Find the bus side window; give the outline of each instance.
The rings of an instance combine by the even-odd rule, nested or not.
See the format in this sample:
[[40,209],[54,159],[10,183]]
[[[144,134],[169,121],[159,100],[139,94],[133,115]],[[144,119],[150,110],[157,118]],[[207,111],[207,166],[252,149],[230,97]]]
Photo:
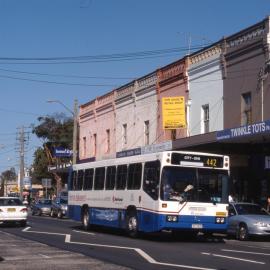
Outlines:
[[127,176],[127,165],[119,165],[117,168],[117,172],[116,185],[116,189],[119,190],[124,190],[126,188]]
[[155,200],[159,199],[158,198],[158,191],[160,175],[160,161],[154,161],[152,162],[146,162],[144,168],[144,169],[143,190],[151,197]]
[[85,174],[83,186],[83,190],[92,190],[93,184],[94,169],[86,169],[85,172]]
[[83,182],[84,172],[83,170],[79,170],[78,172],[77,181],[76,190],[82,190]]
[[128,170],[128,180],[127,189],[133,190],[137,190],[140,189],[141,185],[142,169],[142,165],[141,163],[138,163],[134,164],[130,164]]
[[99,167],[101,168],[96,168],[95,170],[95,174],[94,189],[97,190],[102,190],[104,189],[105,173],[105,168],[103,167]]
[[114,166],[109,166],[108,168],[107,166],[106,175],[106,180],[105,189],[108,190],[113,190],[115,186],[116,171],[116,167]]
[[72,174],[72,181],[71,186],[72,190],[75,190],[76,189],[77,177],[77,171],[73,171]]

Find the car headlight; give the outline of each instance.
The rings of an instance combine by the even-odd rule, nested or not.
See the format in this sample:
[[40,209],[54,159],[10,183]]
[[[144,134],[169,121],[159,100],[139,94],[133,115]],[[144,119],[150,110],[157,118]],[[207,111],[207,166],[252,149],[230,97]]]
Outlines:
[[62,205],[61,208],[61,210],[67,210],[67,205]]
[[252,225],[254,225],[260,227],[267,227],[267,223],[261,222],[257,222]]

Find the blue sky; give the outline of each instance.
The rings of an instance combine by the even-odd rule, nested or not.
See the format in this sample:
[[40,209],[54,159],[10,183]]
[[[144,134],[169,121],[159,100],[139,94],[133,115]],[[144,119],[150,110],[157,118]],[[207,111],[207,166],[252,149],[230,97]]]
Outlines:
[[[58,99],[72,110],[75,97],[82,104],[119,86],[134,78],[142,76],[160,67],[180,58],[188,53],[188,47],[202,46],[207,43],[217,41],[221,38],[235,33],[264,19],[270,12],[270,5],[269,0],[228,0],[224,1],[208,0],[199,1],[193,0],[186,1],[178,0],[21,0],[0,0],[0,165],[0,173],[5,170],[14,167],[18,170],[18,155],[16,141],[16,133],[21,126],[27,127],[38,122],[36,117],[66,111],[60,104],[49,104],[45,100]],[[174,48],[182,48],[181,52],[147,58],[142,56],[138,59],[111,59],[118,54],[125,54],[138,52],[153,51]],[[29,142],[26,154],[26,164],[31,165],[33,152],[41,143],[30,133]],[[84,58],[84,63],[72,60],[68,63],[58,58],[107,55],[106,61],[98,62]],[[43,59],[57,57],[57,61]],[[29,58],[41,59],[34,61]]]

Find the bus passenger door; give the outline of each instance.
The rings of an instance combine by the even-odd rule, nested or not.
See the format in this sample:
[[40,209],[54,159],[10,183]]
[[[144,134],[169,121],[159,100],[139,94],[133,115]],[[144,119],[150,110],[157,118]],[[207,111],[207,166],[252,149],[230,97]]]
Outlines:
[[160,172],[160,161],[156,161],[146,162],[144,166],[143,181],[143,190],[141,200],[141,209],[140,230],[147,232],[153,232],[159,230],[158,205],[159,188]]

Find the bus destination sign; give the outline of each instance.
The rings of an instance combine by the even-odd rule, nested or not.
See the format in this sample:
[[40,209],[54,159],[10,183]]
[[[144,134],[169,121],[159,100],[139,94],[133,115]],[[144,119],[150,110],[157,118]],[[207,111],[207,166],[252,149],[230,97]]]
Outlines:
[[219,168],[223,168],[223,157],[219,156],[210,156],[191,154],[186,154],[176,153],[172,153],[172,155],[171,164],[175,165],[198,166],[204,167]]

